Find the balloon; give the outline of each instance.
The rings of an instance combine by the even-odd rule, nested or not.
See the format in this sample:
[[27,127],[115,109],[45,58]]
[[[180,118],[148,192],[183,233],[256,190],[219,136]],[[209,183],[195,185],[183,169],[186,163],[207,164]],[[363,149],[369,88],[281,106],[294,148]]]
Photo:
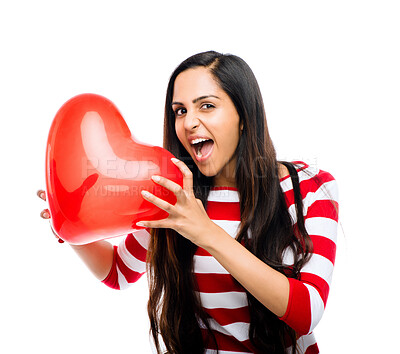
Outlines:
[[146,190],[172,204],[176,203],[175,194],[151,181],[151,175],[161,175],[181,185],[183,179],[181,171],[169,160],[174,156],[163,148],[142,143],[135,140],[122,116],[114,104],[104,97],[93,94],[83,94],[72,98],[63,105],[57,113],[52,123],[48,137],[46,153],[46,187],[52,226],[57,235],[67,243],[79,245],[126,234],[142,228],[135,225],[139,220],[156,220],[168,217],[168,213],[160,209],[142,198],[140,190]]

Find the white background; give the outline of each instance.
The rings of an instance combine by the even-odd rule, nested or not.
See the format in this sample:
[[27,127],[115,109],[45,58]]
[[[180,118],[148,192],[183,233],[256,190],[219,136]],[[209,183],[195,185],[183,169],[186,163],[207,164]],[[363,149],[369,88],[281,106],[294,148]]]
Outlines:
[[195,1],[37,1],[2,1],[0,7],[0,54],[1,232],[0,353],[149,353],[146,278],[124,292],[111,290],[96,280],[67,245],[57,244],[47,223],[38,215],[47,205],[36,196],[36,190],[45,186],[45,151],[48,132],[55,113],[66,100],[79,93],[94,92],[110,98],[121,111],[135,137],[150,144],[162,145],[162,127],[164,96],[169,75],[180,62],[194,53],[211,49],[241,56],[252,68],[259,82],[265,102],[270,133],[280,158],[290,160],[301,159],[331,173],[339,183],[341,224],[339,228],[337,264],[325,314],[315,332],[322,353],[393,353],[397,347],[399,310],[397,296],[399,242],[398,213],[398,122],[400,117],[400,55],[399,51],[400,11],[398,1]]

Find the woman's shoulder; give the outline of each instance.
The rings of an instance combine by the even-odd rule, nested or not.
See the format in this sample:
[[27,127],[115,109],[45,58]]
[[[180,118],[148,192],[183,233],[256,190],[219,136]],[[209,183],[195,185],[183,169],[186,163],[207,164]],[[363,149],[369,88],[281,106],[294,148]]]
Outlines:
[[[310,164],[304,161],[297,160],[289,162],[295,167],[300,179],[308,176],[312,177],[316,176],[329,178],[329,175],[332,179],[333,177],[328,171],[318,168],[317,164],[315,163]],[[278,164],[279,168],[279,177],[281,181],[286,180],[284,179],[289,179],[290,175],[288,170],[286,166],[281,163]]]
[[[320,171],[316,165],[314,164],[308,164],[307,162],[303,161],[295,160],[297,161],[292,161],[290,162],[295,168],[299,176],[299,179],[301,179],[307,175],[309,176],[312,175],[317,175]],[[279,177],[281,182],[285,180],[290,179],[290,174],[288,169],[284,164],[280,163],[278,163],[278,167],[279,167],[278,171]]]
[[[331,185],[336,187],[336,182],[332,174],[324,170],[318,168],[317,164],[308,164],[307,162],[298,160],[290,162],[294,165],[298,175],[301,193],[304,199],[307,195],[309,197],[318,191],[322,185],[326,185],[327,188]],[[239,202],[239,196],[237,188],[229,187],[212,187],[208,196],[208,202]],[[283,191],[292,193],[293,188],[292,179],[290,178],[290,174],[286,166],[282,163],[278,163],[278,173],[280,180],[280,184]]]
[[[321,169],[315,164],[309,164],[304,161],[292,161],[292,163],[296,169],[299,179],[300,188],[304,196],[310,192],[314,193],[321,189],[320,187],[322,186],[329,189],[337,189],[336,181],[332,174],[325,170]],[[286,167],[284,165],[285,169],[281,168],[280,180],[282,189],[286,191],[293,189],[292,181]]]

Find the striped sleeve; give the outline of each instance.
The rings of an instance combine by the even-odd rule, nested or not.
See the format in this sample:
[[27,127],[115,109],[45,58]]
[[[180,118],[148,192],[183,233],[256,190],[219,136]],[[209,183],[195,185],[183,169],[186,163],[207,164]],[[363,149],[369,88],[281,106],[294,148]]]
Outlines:
[[311,257],[309,261],[302,269],[300,275],[300,279],[295,279],[289,278],[290,289],[288,306],[286,312],[281,318],[300,335],[311,333],[322,317],[326,304],[330,287],[335,260],[338,216],[338,189],[337,184],[332,175],[322,170],[318,175],[322,182],[315,191],[304,193],[308,195],[304,200],[305,208],[308,203],[307,211],[305,217],[305,227],[313,243],[313,248]]
[[106,285],[114,289],[121,290],[126,289],[130,284],[135,282],[143,275],[146,270],[146,258],[150,235],[147,229],[144,230],[140,230],[130,234],[129,233],[125,239],[124,238],[118,246],[114,246],[114,252],[113,263],[110,271],[106,278],[102,282]]

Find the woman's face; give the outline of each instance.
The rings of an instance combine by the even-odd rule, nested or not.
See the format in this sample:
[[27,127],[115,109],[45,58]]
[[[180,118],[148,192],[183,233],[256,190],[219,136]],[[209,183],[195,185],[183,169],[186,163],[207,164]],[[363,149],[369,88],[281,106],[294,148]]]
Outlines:
[[175,113],[175,130],[180,141],[197,165],[200,171],[207,176],[214,176],[214,186],[236,186],[234,173],[236,164],[235,151],[240,138],[239,116],[233,103],[227,94],[220,87],[207,68],[198,67],[192,69],[188,69],[177,76],[174,85],[172,109]]

